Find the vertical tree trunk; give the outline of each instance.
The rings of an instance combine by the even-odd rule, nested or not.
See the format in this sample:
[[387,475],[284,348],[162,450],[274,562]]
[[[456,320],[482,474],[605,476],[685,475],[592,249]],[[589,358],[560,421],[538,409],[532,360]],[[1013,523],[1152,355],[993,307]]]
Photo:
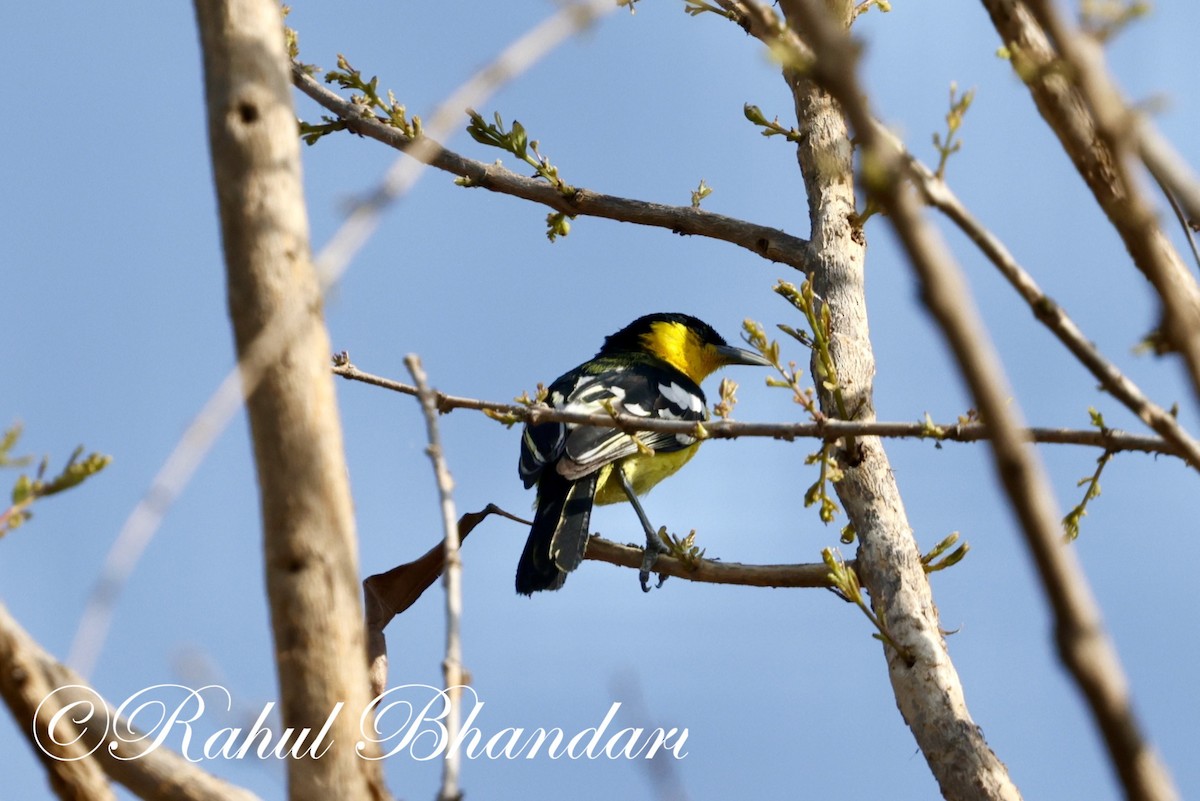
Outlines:
[[309,728],[313,738],[340,704],[344,704],[325,740],[330,749],[319,758],[289,759],[289,794],[291,799],[366,799],[386,796],[377,763],[357,758],[358,720],[368,700],[355,530],[332,380],[327,366],[330,348],[320,314],[321,296],[310,256],[299,160],[299,145],[279,6],[271,0],[195,0],[204,58],[209,131],[228,280],[228,302],[243,372],[260,489],[266,568],[284,727]]

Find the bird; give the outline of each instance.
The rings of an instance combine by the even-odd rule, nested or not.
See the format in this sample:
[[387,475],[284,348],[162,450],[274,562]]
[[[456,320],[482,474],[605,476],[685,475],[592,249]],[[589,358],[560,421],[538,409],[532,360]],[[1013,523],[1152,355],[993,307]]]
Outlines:
[[[649,591],[649,573],[664,546],[637,499],[692,458],[701,442],[693,434],[644,432],[631,435],[614,428],[555,422],[526,423],[521,440],[519,472],[526,489],[537,486],[534,519],[516,570],[516,592],[530,597],[534,592],[561,589],[568,574],[580,565],[589,539],[589,522],[593,505],[629,501],[637,514],[647,540],[639,577],[643,591]],[[707,323],[684,313],[654,313],[640,317],[607,338],[594,357],[559,377],[546,389],[545,402],[555,410],[588,413],[617,413],[650,419],[704,421],[710,416],[700,383],[715,370],[728,365],[772,365],[761,354],[731,346]]]

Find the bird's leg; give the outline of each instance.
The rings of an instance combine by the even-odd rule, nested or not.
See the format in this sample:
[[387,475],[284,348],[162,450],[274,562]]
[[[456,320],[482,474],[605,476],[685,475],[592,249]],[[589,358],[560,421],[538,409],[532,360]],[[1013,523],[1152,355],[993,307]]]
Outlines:
[[[621,464],[616,464],[615,469],[622,488],[637,514],[646,535],[646,545],[639,574],[640,583],[644,592],[650,592],[649,582],[650,573],[660,553],[665,553],[667,549],[650,523],[638,500]],[[657,586],[661,587],[667,576],[660,575]]]

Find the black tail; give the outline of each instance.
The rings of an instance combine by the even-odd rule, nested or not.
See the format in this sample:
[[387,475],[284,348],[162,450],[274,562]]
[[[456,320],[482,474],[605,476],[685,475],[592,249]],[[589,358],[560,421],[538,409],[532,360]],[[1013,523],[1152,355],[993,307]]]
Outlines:
[[533,524],[518,565],[516,575],[516,590],[519,594],[530,595],[535,591],[556,590],[563,586],[567,574],[581,564],[589,535],[588,529],[597,483],[597,473],[573,481],[567,480],[557,473],[552,465],[548,465],[539,481],[538,504]]

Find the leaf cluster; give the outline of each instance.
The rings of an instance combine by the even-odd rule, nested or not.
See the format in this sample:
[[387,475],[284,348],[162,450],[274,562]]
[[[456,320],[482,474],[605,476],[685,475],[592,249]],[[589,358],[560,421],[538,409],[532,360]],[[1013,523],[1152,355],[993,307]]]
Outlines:
[[880,11],[886,13],[892,10],[889,0],[863,0],[857,4],[853,10],[853,19],[857,19],[857,17],[867,12],[873,7],[878,7]]
[[718,390],[721,399],[720,402],[714,405],[713,411],[716,416],[724,420],[730,419],[734,408],[737,402],[736,393],[738,386],[736,382],[728,378],[723,378],[719,385]]
[[[969,542],[964,541],[959,547],[954,548],[960,537],[959,532],[953,532],[920,558],[924,572],[928,574],[948,568],[960,562],[970,550]],[[939,559],[943,554],[947,554],[943,558]]]
[[[532,398],[527,391],[523,391],[521,395],[514,398],[514,403],[528,408],[540,403],[544,403],[548,395],[548,390],[544,384],[539,382]],[[482,411],[484,415],[503,424],[506,428],[510,428],[517,423],[522,422],[523,418],[511,413],[484,408]]]
[[732,21],[738,21],[737,15],[733,12],[714,5],[703,0],[684,0],[684,12],[690,16],[694,17],[704,13],[712,13]]
[[[822,378],[825,388],[841,393],[836,384],[836,374],[829,349],[829,317],[827,308],[817,313],[810,281],[806,280],[800,289],[781,280],[774,290],[803,312],[813,332],[779,323],[779,329],[819,355],[824,347],[825,358],[819,356],[815,362],[818,377]],[[779,375],[766,378],[768,386],[790,390],[794,401],[802,406],[814,422],[820,422],[826,418],[817,405],[814,388],[802,386],[802,372],[792,360],[782,365],[778,341],[768,340],[761,324],[746,319],[743,323],[744,340],[770,362]],[[832,443],[823,442],[820,449],[806,456],[805,465],[819,464],[818,478],[804,493],[804,507],[817,506],[820,519],[827,525],[835,519],[839,510],[829,486],[844,476],[836,450]],[[846,528],[843,532],[843,542],[853,535]],[[845,409],[843,401],[838,408]]]
[[[481,144],[502,150],[515,156],[534,168],[535,176],[544,179],[564,197],[571,198],[577,194],[577,189],[566,182],[560,177],[558,169],[539,149],[539,141],[529,139],[526,129],[519,121],[514,120],[511,127],[506,129],[499,111],[493,114],[494,123],[489,123],[476,110],[468,109],[469,123],[466,130],[473,139]],[[570,233],[570,221],[575,216],[564,212],[551,212],[546,219],[547,227],[546,236],[552,242]],[[470,182],[460,178],[457,183],[466,186]]]
[[565,196],[573,196],[577,190],[559,177],[558,169],[539,150],[539,140],[529,140],[527,131],[519,121],[514,120],[511,127],[506,130],[500,112],[494,112],[494,123],[487,122],[479,113],[472,109],[468,109],[469,123],[466,130],[473,139],[481,144],[500,149],[512,154],[534,168],[536,176],[543,178]]
[[[11,492],[11,505],[0,514],[0,537],[17,528],[32,517],[31,508],[36,501],[71,489],[102,470],[112,461],[110,456],[94,453],[84,456],[84,448],[81,444],[74,451],[60,472],[48,479],[49,458],[44,456],[33,475],[23,473],[18,476]],[[16,424],[0,435],[0,467],[18,468],[31,464],[33,460],[30,456],[15,457],[11,454],[22,433],[22,425]]]
[[[343,54],[338,54],[338,68],[326,73],[324,81],[351,92],[350,101],[361,109],[361,113],[372,116],[399,131],[411,141],[422,136],[422,120],[417,114],[409,116],[406,107],[398,102],[393,92],[388,90],[385,97],[379,94],[379,80],[376,75],[367,80],[361,72],[353,67]],[[313,145],[322,137],[334,132],[348,129],[348,123],[343,119],[322,115],[322,123],[316,124],[300,121],[299,125],[301,137],[306,144]]]
[[[831,349],[832,333],[829,307],[817,298],[813,289],[811,279],[806,278],[799,288],[789,282],[780,280],[773,290],[802,313],[808,324],[808,332],[781,325],[780,329],[813,350],[815,356],[814,371],[822,389],[831,394],[839,418],[845,420],[852,419],[847,407]],[[846,448],[852,453],[855,449],[854,437],[847,437]]]

